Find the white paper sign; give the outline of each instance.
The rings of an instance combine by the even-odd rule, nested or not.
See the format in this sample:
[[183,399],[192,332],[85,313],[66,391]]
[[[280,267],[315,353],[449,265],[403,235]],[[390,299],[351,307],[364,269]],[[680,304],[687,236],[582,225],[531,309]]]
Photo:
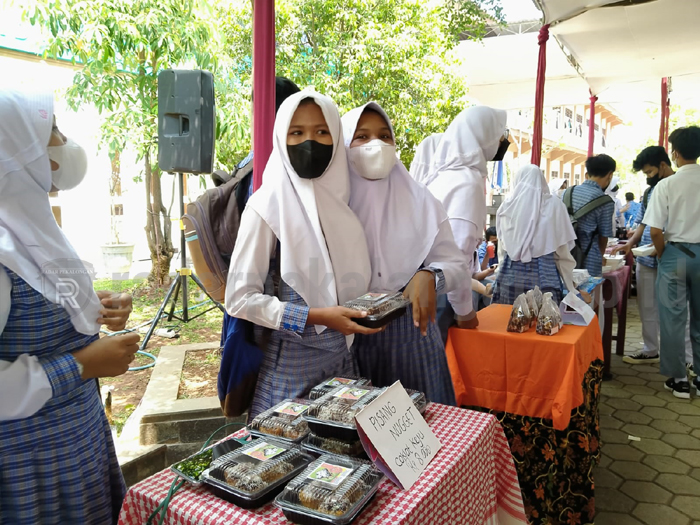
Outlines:
[[362,442],[368,455],[383,472],[402,489],[409,489],[417,480],[430,462],[441,448],[441,444],[429,427],[398,380],[360,412],[355,419]]
[[595,317],[595,313],[593,309],[575,293],[569,292],[560,305],[560,310],[562,317],[562,321],[566,324],[572,324],[582,326],[588,326]]

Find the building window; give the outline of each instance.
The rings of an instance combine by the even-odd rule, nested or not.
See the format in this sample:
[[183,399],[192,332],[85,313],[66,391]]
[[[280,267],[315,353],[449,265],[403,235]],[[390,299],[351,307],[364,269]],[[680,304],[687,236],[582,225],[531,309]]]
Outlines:
[[595,131],[599,131],[600,130],[600,126],[597,124],[596,123],[594,127]]
[[576,185],[580,184],[580,176],[579,174],[575,174],[574,177],[574,184]]
[[570,179],[570,173],[566,173],[565,171],[564,176],[565,179]]
[[551,173],[551,178],[557,178],[559,174],[560,173],[556,170],[552,170]]
[[565,116],[570,119],[573,118],[573,112],[572,110],[567,108],[565,111]]

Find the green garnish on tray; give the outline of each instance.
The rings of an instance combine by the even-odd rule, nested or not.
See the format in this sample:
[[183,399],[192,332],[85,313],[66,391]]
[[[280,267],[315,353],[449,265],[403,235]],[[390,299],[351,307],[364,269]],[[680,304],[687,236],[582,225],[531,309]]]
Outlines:
[[206,450],[175,465],[174,468],[193,479],[199,481],[200,476],[206,469],[210,467],[213,457],[211,448]]

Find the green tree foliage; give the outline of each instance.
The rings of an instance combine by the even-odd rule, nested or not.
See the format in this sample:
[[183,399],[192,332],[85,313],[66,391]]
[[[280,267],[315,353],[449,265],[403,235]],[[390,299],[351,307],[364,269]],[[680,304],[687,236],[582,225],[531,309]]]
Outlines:
[[127,144],[133,146],[144,163],[143,174],[146,202],[146,233],[152,261],[151,279],[158,285],[168,280],[169,265],[174,251],[171,236],[170,210],[163,201],[161,186],[161,173],[157,165],[157,76],[161,70],[173,67],[192,67],[216,69],[216,57],[211,51],[216,42],[210,14],[196,0],[38,0],[25,10],[30,22],[47,28],[51,36],[45,55],[52,57],[70,56],[84,66],[76,74],[67,94],[68,102],[74,109],[84,103],[94,104],[106,117],[102,127],[102,142],[108,146],[112,157]]
[[[463,107],[467,80],[459,69],[460,64],[454,52],[460,37],[469,34],[471,38],[481,38],[488,24],[502,19],[498,0],[277,0],[277,74],[288,77],[301,87],[312,86],[334,99],[341,109],[341,113],[372,100],[381,104],[393,119],[397,135],[398,149],[404,162],[410,164],[417,144],[429,134],[444,131],[454,117]],[[221,7],[219,15],[222,44],[232,59],[229,70],[237,88],[229,96],[234,103],[249,102],[252,67],[251,53],[252,31],[251,1],[235,0]],[[219,161],[230,166],[246,152],[249,146],[250,106],[239,106],[223,115],[221,138],[227,143],[218,149]]]
[[[112,156],[126,147],[135,147],[144,163],[143,174],[147,213],[146,231],[153,264],[151,279],[160,285],[166,281],[173,248],[170,230],[170,209],[163,203],[160,172],[157,165],[157,74],[165,68],[202,68],[214,72],[217,97],[217,165],[231,169],[250,149],[252,70],[252,0],[34,0],[24,13],[32,23],[46,28],[51,36],[47,57],[70,57],[85,66],[78,71],[66,97],[74,108],[86,103],[94,104],[105,116],[101,140]],[[276,0],[277,74],[289,77],[301,87],[312,86],[336,100],[342,112],[374,99],[393,117],[401,159],[409,165],[416,145],[430,133],[444,131],[454,116],[463,108],[466,83],[454,51],[460,38],[481,38],[488,24],[502,21],[499,0]]]

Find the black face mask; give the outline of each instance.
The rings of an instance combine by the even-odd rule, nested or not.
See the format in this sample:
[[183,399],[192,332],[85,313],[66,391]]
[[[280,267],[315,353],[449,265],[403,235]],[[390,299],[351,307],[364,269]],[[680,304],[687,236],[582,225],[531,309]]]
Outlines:
[[501,142],[497,151],[495,155],[492,160],[495,161],[501,161],[503,160],[508,149],[510,145],[510,140],[506,139]]
[[308,140],[299,144],[287,146],[288,153],[290,160],[292,166],[300,178],[309,179],[315,179],[321,176],[330,164],[333,154],[333,145],[322,144],[314,140]]
[[661,179],[660,177],[660,173],[658,171],[654,176],[650,177],[647,177],[646,180],[647,184],[652,187],[656,186]]

